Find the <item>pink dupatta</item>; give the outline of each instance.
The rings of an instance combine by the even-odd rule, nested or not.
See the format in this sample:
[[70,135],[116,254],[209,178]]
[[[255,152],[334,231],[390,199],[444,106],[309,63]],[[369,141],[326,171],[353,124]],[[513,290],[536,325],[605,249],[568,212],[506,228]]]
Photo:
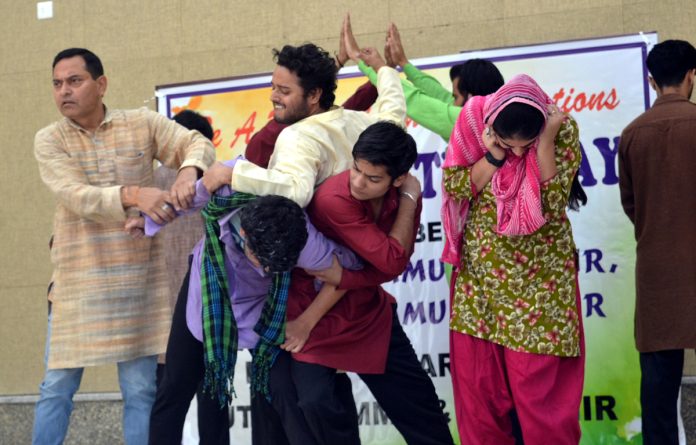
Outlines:
[[[443,167],[464,166],[471,166],[484,156],[487,150],[481,138],[486,124],[492,124],[500,111],[508,105],[515,102],[524,103],[540,110],[546,118],[547,106],[553,102],[532,78],[526,75],[517,75],[493,94],[486,96],[475,96],[466,102],[457,120],[450,139]],[[497,170],[491,181],[491,187],[497,203],[497,221],[496,232],[501,235],[511,236],[526,235],[533,233],[545,223],[542,207],[540,185],[540,174],[537,158],[537,142],[521,156],[509,155],[501,168]],[[446,238],[442,261],[459,267],[465,227],[470,203],[459,201],[446,193],[443,186],[443,201],[441,213]]]

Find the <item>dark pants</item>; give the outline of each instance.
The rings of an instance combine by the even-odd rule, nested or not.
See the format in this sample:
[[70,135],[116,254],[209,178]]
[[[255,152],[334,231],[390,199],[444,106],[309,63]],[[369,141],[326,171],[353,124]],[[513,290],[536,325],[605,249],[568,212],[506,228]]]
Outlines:
[[[394,307],[391,336],[385,372],[381,374],[359,374],[381,407],[409,445],[443,445],[454,444],[448,426],[448,420],[443,412],[432,381],[422,367],[408,338],[401,327]],[[357,416],[347,412],[334,395],[337,379],[343,374],[336,374],[335,370],[319,365],[292,361],[292,371],[301,407],[308,422],[319,442],[323,444],[360,444],[357,434]]]
[[683,349],[644,353],[640,353],[641,381],[642,432],[644,445],[678,445],[678,417],[677,402],[681,383],[684,358],[684,353]]
[[[326,443],[315,439],[306,421],[302,411],[298,408],[298,398],[290,372],[291,357],[289,353],[281,351],[271,369],[271,374],[269,384],[272,397],[270,402],[262,395],[251,395],[252,445],[318,445]],[[342,396],[347,398],[347,404],[356,407],[350,386],[350,381],[348,380],[347,392],[343,391]]]
[[298,391],[298,405],[301,410],[314,437],[319,444],[344,445],[360,445],[360,440],[358,426],[358,417],[349,377],[344,373],[336,373],[335,369],[322,366],[298,362],[293,359],[291,364],[293,381]]
[[[200,444],[227,444],[229,437],[229,431],[223,431],[220,426],[220,408],[219,403],[208,395],[203,393],[201,382],[196,392],[197,408],[197,418]],[[159,387],[164,374],[165,364],[157,364],[157,386]]]
[[[166,355],[166,362],[157,388],[156,399],[152,410],[150,422],[149,445],[162,445],[181,444],[184,421],[191,401],[204,377],[203,346],[190,332],[186,323],[186,309],[190,269],[183,281],[174,312]],[[229,445],[229,417],[227,405],[221,408],[219,402],[213,399],[206,393],[199,400],[199,418],[200,441],[200,445]]]

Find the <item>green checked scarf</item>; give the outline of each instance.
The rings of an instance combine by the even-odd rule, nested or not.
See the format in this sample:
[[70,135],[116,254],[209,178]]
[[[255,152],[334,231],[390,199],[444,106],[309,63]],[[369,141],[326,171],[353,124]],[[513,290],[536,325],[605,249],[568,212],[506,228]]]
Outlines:
[[[206,231],[206,235],[201,265],[202,315],[205,374],[203,388],[213,399],[217,398],[222,406],[230,401],[234,393],[232,384],[237,353],[237,327],[229,300],[229,287],[224,264],[224,247],[219,238],[220,234],[219,219],[233,210],[242,207],[257,197],[256,196],[239,192],[229,196],[213,195],[207,205],[202,211]],[[253,351],[252,374],[252,391],[259,391],[268,397],[268,379],[271,367],[279,351],[278,347],[284,340],[286,306],[290,273],[275,273],[260,318],[254,329],[260,336],[259,342]]]
[[271,398],[268,385],[270,370],[280,350],[279,345],[283,343],[285,330],[287,297],[290,283],[291,272],[274,273],[268,297],[254,330],[260,337],[256,347],[252,351],[253,357],[252,361],[251,390],[252,396],[258,393],[264,395],[270,402]]

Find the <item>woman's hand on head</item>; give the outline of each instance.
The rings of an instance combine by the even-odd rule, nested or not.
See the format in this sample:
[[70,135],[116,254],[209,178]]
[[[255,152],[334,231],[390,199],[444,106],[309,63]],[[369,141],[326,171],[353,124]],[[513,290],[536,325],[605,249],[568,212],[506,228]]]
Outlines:
[[567,115],[561,111],[559,107],[554,104],[549,104],[547,108],[547,118],[545,127],[540,136],[540,140],[548,142],[552,142],[554,141],[563,122],[567,119]]
[[482,136],[482,140],[484,144],[488,151],[497,159],[504,159],[507,155],[507,151],[498,145],[496,134],[491,126],[487,126],[484,130]]

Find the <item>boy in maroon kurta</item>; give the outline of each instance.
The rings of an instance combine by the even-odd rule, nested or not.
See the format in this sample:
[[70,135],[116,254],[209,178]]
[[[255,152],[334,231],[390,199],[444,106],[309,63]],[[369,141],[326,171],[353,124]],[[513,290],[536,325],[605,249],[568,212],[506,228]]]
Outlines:
[[350,408],[342,404],[335,398],[336,369],[356,372],[367,385],[392,422],[409,443],[430,444],[452,444],[452,439],[432,382],[421,366],[396,316],[396,301],[379,285],[397,277],[408,265],[420,219],[420,185],[417,179],[408,173],[417,156],[415,141],[401,128],[391,123],[381,122],[369,127],[362,133],[353,150],[354,164],[350,170],[328,179],[317,189],[307,210],[311,220],[322,233],[349,248],[363,259],[366,267],[360,271],[341,270],[338,266],[316,276],[347,291],[338,301],[319,301],[312,275],[298,269],[294,270],[288,303],[285,349],[293,352],[292,376],[297,388],[299,404],[318,442],[336,444],[358,444],[357,420]]

